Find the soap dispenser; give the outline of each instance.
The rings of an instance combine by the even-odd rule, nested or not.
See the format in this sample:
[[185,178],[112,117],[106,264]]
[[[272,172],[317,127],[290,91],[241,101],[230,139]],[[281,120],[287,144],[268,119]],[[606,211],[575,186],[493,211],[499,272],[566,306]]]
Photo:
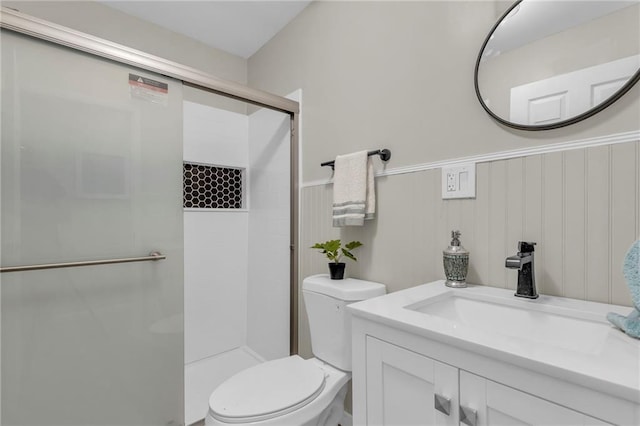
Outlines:
[[469,253],[461,244],[459,238],[461,234],[458,230],[451,232],[452,240],[449,247],[443,251],[443,261],[446,280],[445,285],[449,287],[458,288],[462,288],[467,287],[466,280],[468,269],[469,257]]

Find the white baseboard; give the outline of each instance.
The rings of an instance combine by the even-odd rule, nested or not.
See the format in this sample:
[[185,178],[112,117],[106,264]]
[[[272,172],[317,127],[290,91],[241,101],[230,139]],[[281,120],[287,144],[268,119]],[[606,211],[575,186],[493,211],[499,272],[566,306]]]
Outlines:
[[342,419],[340,422],[340,426],[353,426],[353,420],[352,415],[345,411]]

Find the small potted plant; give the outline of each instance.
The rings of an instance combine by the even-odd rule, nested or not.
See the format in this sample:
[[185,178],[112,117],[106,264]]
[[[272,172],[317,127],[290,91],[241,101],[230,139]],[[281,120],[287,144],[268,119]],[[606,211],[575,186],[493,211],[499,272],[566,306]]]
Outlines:
[[339,280],[344,278],[345,263],[339,261],[344,256],[357,262],[356,258],[351,251],[358,247],[362,246],[362,243],[358,241],[351,241],[342,247],[341,240],[337,240],[330,240],[323,243],[317,243],[313,246],[311,248],[322,250],[322,253],[325,254],[330,261],[329,266],[331,279]]

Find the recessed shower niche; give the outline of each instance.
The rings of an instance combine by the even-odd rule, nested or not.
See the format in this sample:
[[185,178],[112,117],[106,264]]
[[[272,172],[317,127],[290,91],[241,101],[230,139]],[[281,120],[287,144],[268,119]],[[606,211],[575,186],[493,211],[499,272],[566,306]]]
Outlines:
[[244,169],[240,168],[229,167],[183,162],[183,208],[239,209],[243,207],[243,191]]

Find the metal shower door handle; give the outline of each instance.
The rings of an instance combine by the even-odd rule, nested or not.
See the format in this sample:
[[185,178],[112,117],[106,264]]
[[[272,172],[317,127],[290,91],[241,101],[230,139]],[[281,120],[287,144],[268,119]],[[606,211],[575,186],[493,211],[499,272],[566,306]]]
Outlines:
[[152,251],[148,256],[130,258],[108,259],[89,261],[70,262],[45,264],[28,265],[7,267],[0,267],[0,273],[11,272],[19,272],[36,270],[51,269],[74,267],[113,264],[137,262],[162,260],[166,259],[166,255],[156,251]]

